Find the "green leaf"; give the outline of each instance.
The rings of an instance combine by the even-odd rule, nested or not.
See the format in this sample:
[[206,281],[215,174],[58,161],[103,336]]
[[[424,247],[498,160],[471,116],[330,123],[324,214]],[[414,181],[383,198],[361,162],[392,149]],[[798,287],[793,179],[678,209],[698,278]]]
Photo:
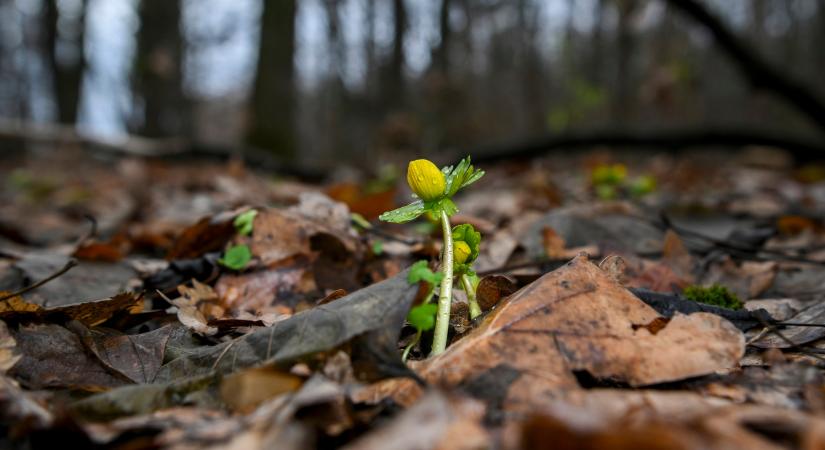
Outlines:
[[482,177],[485,172],[481,170],[475,170],[471,164],[471,158],[468,156],[460,161],[460,163],[454,168],[446,167],[442,170],[449,170],[449,172],[446,176],[446,185],[447,183],[446,193],[447,197],[451,197],[461,189],[473,183]]
[[426,331],[432,329],[435,324],[435,318],[438,307],[436,303],[425,303],[412,308],[408,314],[407,319],[408,322],[419,331]]
[[431,217],[437,224],[441,216],[441,211],[443,211],[450,217],[458,212],[458,208],[455,204],[448,196],[435,201],[425,203],[425,210],[431,214]]
[[382,254],[383,252],[383,242],[379,240],[372,243],[372,250],[373,254],[377,256]]
[[397,209],[386,212],[379,216],[379,220],[395,223],[405,223],[415,219],[425,212],[426,209],[422,201],[419,200]]
[[430,270],[427,261],[422,260],[416,262],[411,266],[409,275],[408,276],[408,282],[412,284],[424,281],[428,283],[432,286],[439,284],[443,278],[443,274],[440,272],[435,273]]
[[223,257],[217,261],[222,265],[233,270],[240,270],[246,267],[252,257],[251,251],[247,245],[241,244],[242,245],[237,245],[230,248],[226,251]]
[[244,236],[252,234],[254,220],[259,211],[254,209],[250,209],[242,213],[235,217],[233,224],[235,228],[239,234]]

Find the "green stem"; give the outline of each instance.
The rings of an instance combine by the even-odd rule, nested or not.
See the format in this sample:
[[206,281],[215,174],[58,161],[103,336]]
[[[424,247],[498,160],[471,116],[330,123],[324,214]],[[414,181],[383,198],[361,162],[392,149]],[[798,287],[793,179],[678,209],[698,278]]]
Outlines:
[[441,264],[443,276],[441,283],[433,342],[430,356],[435,356],[445,351],[447,342],[452,295],[453,275],[453,251],[452,230],[449,222],[449,218],[445,211],[441,210],[441,220],[444,244],[442,252],[442,259]]
[[421,338],[422,332],[421,330],[417,330],[416,335],[413,341],[410,342],[405,348],[402,354],[402,361],[406,363],[410,350],[419,342]]
[[464,289],[466,293],[469,305],[470,319],[474,319],[479,316],[482,312],[480,307],[477,301],[475,288],[473,286],[472,282],[467,274],[461,274],[461,282]]

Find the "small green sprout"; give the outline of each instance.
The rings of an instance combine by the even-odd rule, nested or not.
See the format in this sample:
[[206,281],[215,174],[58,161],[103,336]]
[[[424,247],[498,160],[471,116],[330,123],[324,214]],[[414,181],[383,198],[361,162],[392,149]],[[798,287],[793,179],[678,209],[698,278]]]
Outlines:
[[247,236],[251,234],[253,230],[253,223],[258,211],[254,209],[250,209],[242,213],[235,217],[233,224],[236,230],[239,234],[243,236]]
[[429,288],[421,304],[412,308],[408,314],[407,320],[412,326],[416,328],[416,335],[413,341],[408,344],[402,355],[402,360],[406,361],[410,351],[420,340],[422,333],[431,329],[435,326],[438,305],[431,303],[431,299],[433,295],[435,288],[441,281],[443,277],[442,273],[435,273],[430,270],[427,261],[422,261],[417,262],[411,266],[407,281],[411,284],[422,282],[426,282]]
[[705,287],[694,285],[686,287],[683,292],[683,296],[688,299],[701,303],[712,305],[734,310],[738,310],[744,307],[743,303],[736,294],[730,291],[724,286],[718,284],[714,284],[709,287]]
[[407,317],[407,321],[420,332],[431,330],[435,325],[435,318],[437,311],[437,305],[433,303],[424,303],[411,309]]
[[651,175],[643,175],[634,179],[629,186],[629,191],[632,197],[642,197],[655,191],[657,186],[656,178]]
[[242,244],[231,247],[225,252],[223,257],[218,260],[218,263],[232,270],[243,270],[252,258],[251,249],[246,245]]
[[622,164],[615,164],[609,165],[606,164],[595,167],[591,175],[591,181],[594,186],[603,185],[619,185],[624,182],[627,175],[627,168]]
[[413,284],[423,281],[428,283],[433,288],[439,284],[443,277],[443,273],[435,273],[429,269],[427,261],[422,260],[417,262],[410,267],[410,272],[408,275],[408,283]]
[[612,200],[617,198],[622,194],[628,195],[635,198],[642,197],[655,191],[656,189],[656,179],[650,175],[643,175],[630,180],[627,178],[627,168],[622,164],[604,164],[595,167],[591,173],[590,179],[593,190],[597,197],[603,200]]
[[383,252],[383,241],[377,240],[372,243],[371,249],[373,254],[377,256],[380,256]]
[[439,169],[430,161],[422,159],[411,161],[408,166],[407,179],[416,199],[412,203],[397,209],[383,213],[378,219],[395,223],[406,223],[426,214],[430,218],[441,223],[444,242],[442,253],[441,269],[443,277],[439,291],[439,297],[433,344],[431,355],[442,353],[446,348],[452,292],[454,261],[453,232],[448,219],[459,210],[451,198],[460,190],[484,176],[484,171],[473,168],[469,156],[454,167],[450,166]]

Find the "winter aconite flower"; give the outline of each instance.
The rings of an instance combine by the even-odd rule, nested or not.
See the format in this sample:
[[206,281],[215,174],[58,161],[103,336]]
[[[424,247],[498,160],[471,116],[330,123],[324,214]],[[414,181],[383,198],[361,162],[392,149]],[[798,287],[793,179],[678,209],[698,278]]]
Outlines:
[[441,170],[434,164],[430,161],[425,159],[419,159],[410,162],[408,167],[407,178],[408,183],[414,193],[420,198],[425,201],[432,201],[444,196],[446,185],[445,177]]
[[[444,245],[442,249],[441,276],[431,355],[436,355],[445,351],[449,329],[454,269],[461,274],[463,284],[471,270],[468,265],[478,256],[478,245],[465,237],[468,233],[460,234],[458,248],[453,247],[453,232],[448,218],[459,211],[452,198],[459,190],[475,182],[484,175],[484,171],[473,168],[469,157],[463,159],[455,166],[448,166],[440,170],[430,161],[423,159],[412,161],[408,165],[407,181],[417,198],[409,204],[381,214],[378,219],[393,223],[406,223],[425,214],[430,218],[441,223]],[[471,296],[468,292],[468,301],[471,305],[471,316],[473,316]],[[415,343],[420,339],[420,328]],[[476,234],[472,236],[480,239],[480,235]],[[410,350],[408,345],[405,355]],[[481,314],[479,309],[475,315]]]
[[460,265],[465,263],[469,257],[471,255],[472,251],[470,247],[466,242],[462,241],[455,241],[454,244],[454,262]]

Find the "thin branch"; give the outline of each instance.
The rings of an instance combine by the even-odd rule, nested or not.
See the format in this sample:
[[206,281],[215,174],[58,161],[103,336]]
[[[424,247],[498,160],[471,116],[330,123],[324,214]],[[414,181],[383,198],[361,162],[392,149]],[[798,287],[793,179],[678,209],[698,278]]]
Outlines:
[[17,291],[0,296],[0,301],[3,301],[13,297],[18,296],[35,289],[51,281],[67,272],[78,264],[76,260],[70,259],[61,269],[36,283],[18,290]]

